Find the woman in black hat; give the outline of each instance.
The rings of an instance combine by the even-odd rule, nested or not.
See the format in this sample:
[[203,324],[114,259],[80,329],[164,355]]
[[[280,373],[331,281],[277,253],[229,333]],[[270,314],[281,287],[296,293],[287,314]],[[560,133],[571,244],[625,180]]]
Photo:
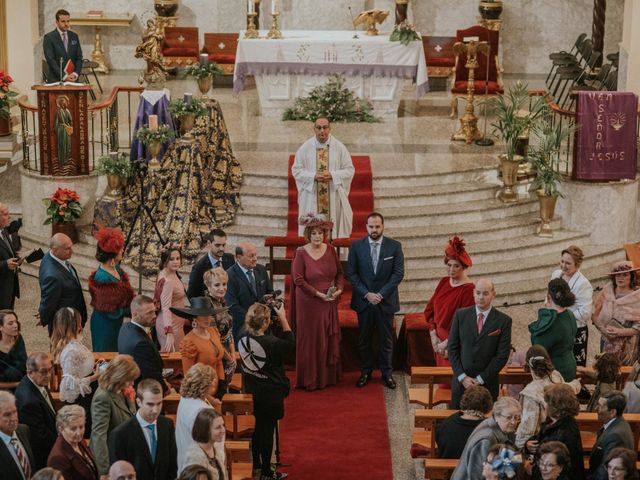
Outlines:
[[226,386],[224,380],[223,358],[225,351],[220,339],[220,335],[216,327],[212,325],[212,317],[226,309],[215,308],[209,297],[195,297],[190,300],[191,306],[182,308],[172,307],[171,311],[175,314],[192,321],[192,330],[183,339],[180,344],[180,349],[182,356],[182,364],[184,375],[195,363],[202,363],[213,367],[220,381],[216,397],[221,398],[226,392]]

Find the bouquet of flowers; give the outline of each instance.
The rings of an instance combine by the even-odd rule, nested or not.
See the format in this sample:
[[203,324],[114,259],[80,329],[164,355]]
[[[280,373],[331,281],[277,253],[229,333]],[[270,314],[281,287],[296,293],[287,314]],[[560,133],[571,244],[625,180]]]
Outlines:
[[187,115],[193,115],[196,117],[203,115],[207,113],[207,109],[205,105],[200,101],[194,99],[187,103],[182,99],[175,99],[170,102],[168,108],[170,113],[175,117],[181,117]]
[[404,21],[394,26],[394,30],[390,36],[390,41],[398,41],[407,46],[411,42],[417,40],[421,40],[421,36],[417,33],[414,26],[410,24],[406,21]]
[[212,61],[206,64],[192,64],[185,68],[185,75],[193,77],[199,79],[209,77],[215,78],[216,77],[224,74],[224,73],[217,63]]
[[136,132],[135,136],[144,145],[148,145],[154,142],[167,143],[175,138],[175,132],[166,124],[161,124],[156,130],[152,130],[146,125],[142,125]]
[[14,91],[10,90],[9,86],[14,81],[12,77],[0,70],[0,117],[6,118],[10,118],[10,108],[16,104],[16,98],[18,94]]
[[51,197],[43,199],[43,203],[47,208],[46,212],[47,216],[44,224],[75,224],[76,220],[81,216],[83,209],[80,203],[80,197],[74,190],[59,187]]

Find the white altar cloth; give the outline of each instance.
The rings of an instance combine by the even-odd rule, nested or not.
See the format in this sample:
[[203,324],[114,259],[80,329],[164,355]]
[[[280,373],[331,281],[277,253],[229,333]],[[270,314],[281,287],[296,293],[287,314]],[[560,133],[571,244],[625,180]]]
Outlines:
[[[413,41],[407,47],[398,42],[389,42],[389,35],[368,36],[360,31],[358,40],[353,38],[354,31],[283,31],[283,39],[275,40],[263,38],[246,40],[241,30],[237,49],[234,73],[234,92],[239,93],[244,87],[246,76],[251,75],[255,76],[263,115],[278,116],[294,103],[295,97],[306,96],[315,87],[325,83],[329,76],[337,74],[345,76],[347,86],[361,98],[367,98],[374,104],[374,114],[385,116],[396,116],[405,79],[412,79],[416,86],[416,94],[419,98],[428,92],[427,68],[422,41]],[[260,31],[260,37],[266,37],[266,31]]]

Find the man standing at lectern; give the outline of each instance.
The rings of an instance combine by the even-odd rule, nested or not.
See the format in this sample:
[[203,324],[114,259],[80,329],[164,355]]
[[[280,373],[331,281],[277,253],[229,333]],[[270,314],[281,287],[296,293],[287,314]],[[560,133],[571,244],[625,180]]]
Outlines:
[[[350,237],[352,229],[352,219],[353,215],[348,198],[350,187],[354,174],[354,168],[350,154],[342,143],[330,135],[331,129],[329,120],[324,117],[320,117],[315,120],[314,125],[315,136],[305,142],[296,152],[295,161],[292,167],[292,175],[295,180],[298,192],[299,217],[311,213],[323,214],[334,222],[332,238]],[[302,236],[304,227],[300,226],[299,235]]]
[[[64,81],[76,81],[82,68],[83,57],[78,35],[70,30],[70,15],[68,11],[61,9],[55,13],[56,23],[56,29],[48,33],[44,36],[43,43],[44,56],[48,66],[47,82]],[[69,67],[66,66],[69,61],[70,63]],[[73,70],[70,69],[73,64]]]

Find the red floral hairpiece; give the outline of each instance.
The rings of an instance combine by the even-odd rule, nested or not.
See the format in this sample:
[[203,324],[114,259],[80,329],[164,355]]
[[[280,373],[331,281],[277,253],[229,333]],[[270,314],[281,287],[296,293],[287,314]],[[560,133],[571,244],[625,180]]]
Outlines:
[[305,215],[299,218],[299,225],[305,227],[318,227],[329,230],[333,229],[333,222],[327,220],[323,215],[310,212]]
[[160,247],[160,252],[163,253],[170,250],[177,250],[181,252],[182,248],[182,244],[181,243],[173,242],[168,242]]
[[451,259],[459,261],[467,267],[472,267],[472,260],[465,248],[465,244],[464,240],[457,236],[450,237],[450,239],[445,249],[445,255],[447,259]]
[[117,254],[124,246],[125,240],[123,232],[119,228],[101,227],[95,232],[94,236],[97,240],[98,246],[104,252]]

